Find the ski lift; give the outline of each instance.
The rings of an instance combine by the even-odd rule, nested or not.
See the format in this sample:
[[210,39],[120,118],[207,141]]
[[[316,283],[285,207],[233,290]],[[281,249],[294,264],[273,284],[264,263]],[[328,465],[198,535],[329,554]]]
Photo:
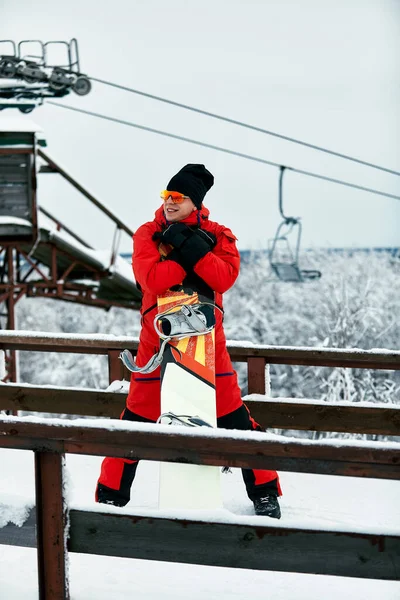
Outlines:
[[[41,83],[46,82],[48,78],[46,73],[43,69],[46,63],[45,58],[45,51],[44,44],[38,40],[24,40],[18,43],[18,57],[20,62],[17,65],[16,75],[21,77],[27,84],[36,83]],[[32,46],[33,44],[37,45],[40,54],[24,54],[22,49],[28,45]]]
[[47,67],[53,69],[49,79],[49,84],[52,89],[59,91],[71,85],[73,91],[79,95],[87,95],[91,90],[91,82],[85,75],[80,74],[80,64],[78,46],[76,38],[72,38],[70,42],[60,41],[50,41],[45,43],[46,56],[50,46],[65,47],[67,60],[66,64],[62,65],[54,65],[46,64]]
[[[73,38],[69,42],[61,41],[51,41],[43,43],[39,40],[22,40],[17,44],[11,40],[0,40],[0,110],[10,107],[17,107],[23,112],[29,112],[47,98],[61,97],[67,95],[71,90],[81,96],[88,94],[91,90],[91,83],[88,76],[81,74],[77,39]],[[61,48],[64,57],[63,64],[50,64],[48,60],[49,49],[54,47]],[[6,53],[1,52],[6,47]]]
[[[317,270],[311,270],[301,269],[299,265],[299,257],[302,229],[300,218],[290,217],[285,216],[283,209],[283,176],[286,167],[280,166],[279,193],[279,209],[283,220],[280,224],[269,248],[269,260],[271,268],[281,281],[290,282],[303,282],[306,280],[315,280],[320,278],[322,274]],[[294,239],[296,243],[293,250],[288,238]]]

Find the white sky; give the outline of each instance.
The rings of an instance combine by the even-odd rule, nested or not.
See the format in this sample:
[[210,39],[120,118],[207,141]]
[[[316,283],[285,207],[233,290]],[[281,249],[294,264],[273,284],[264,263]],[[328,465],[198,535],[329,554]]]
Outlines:
[[[33,11],[29,0],[0,0],[0,39],[67,40],[75,36],[79,42],[82,70],[90,75],[164,97],[400,170],[400,0],[303,0],[299,2],[287,0],[202,0],[150,0],[78,1],[36,0]],[[31,116],[47,133],[48,153],[133,229],[152,217],[160,203],[159,194],[173,174],[188,162],[202,162],[215,174],[215,186],[206,198],[213,218],[231,227],[239,239],[239,248],[265,247],[280,222],[278,207],[278,169],[47,105],[34,111]],[[62,102],[267,159],[400,195],[400,179],[267,136],[97,84],[86,98],[72,94]],[[285,213],[303,218],[303,244],[309,246],[399,246],[400,202],[287,172],[285,178]],[[40,175],[39,202],[97,248],[110,244],[113,230],[96,209],[57,176]],[[131,250],[130,238],[123,234],[121,250]]]

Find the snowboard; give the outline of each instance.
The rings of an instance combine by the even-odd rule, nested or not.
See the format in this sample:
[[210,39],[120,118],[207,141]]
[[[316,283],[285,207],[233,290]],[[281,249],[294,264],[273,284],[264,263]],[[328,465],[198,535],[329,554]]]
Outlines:
[[[165,349],[161,365],[161,415],[167,413],[186,416],[188,421],[194,422],[205,421],[208,426],[217,427],[215,383],[215,328],[212,331],[201,335],[189,336],[179,340],[170,340]],[[220,479],[220,468],[212,466],[192,465],[162,462],[160,466],[159,505],[160,509],[214,509],[222,507]],[[205,302],[213,302],[215,298],[205,297],[199,292],[183,284],[179,286],[174,286],[174,290],[168,290],[157,298],[158,313],[178,311],[184,305],[193,305]]]

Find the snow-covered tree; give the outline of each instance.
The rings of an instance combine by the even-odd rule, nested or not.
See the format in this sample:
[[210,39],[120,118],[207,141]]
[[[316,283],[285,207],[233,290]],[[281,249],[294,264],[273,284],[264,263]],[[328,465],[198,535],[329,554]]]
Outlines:
[[[119,308],[112,308],[107,312],[99,308],[86,306],[48,299],[32,298],[24,298],[17,305],[18,329],[59,333],[108,334],[138,336],[140,328],[140,316],[137,311]],[[103,389],[108,386],[108,367],[106,355],[59,353],[19,352],[19,359],[20,380],[34,384],[76,386]]]
[[[267,255],[255,256],[243,266],[238,282],[227,294],[225,303],[226,313],[225,326],[228,339],[245,340],[272,345],[317,346],[371,349],[375,348],[398,349],[400,334],[400,296],[399,291],[400,259],[387,253],[349,251],[341,253],[314,251],[312,260],[322,272],[322,279],[301,283],[287,283],[279,281],[271,274]],[[400,381],[398,372],[283,365],[270,365],[271,392],[275,396],[320,398],[332,401],[337,400],[395,402],[400,402]],[[246,393],[245,369],[242,365],[239,369],[242,388]]]

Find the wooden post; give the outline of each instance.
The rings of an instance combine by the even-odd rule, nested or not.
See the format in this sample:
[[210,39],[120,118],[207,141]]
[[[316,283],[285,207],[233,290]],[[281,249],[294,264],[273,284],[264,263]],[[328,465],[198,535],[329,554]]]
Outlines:
[[120,350],[109,350],[107,354],[108,354],[109,376],[109,384],[116,380],[121,380],[124,378],[123,367],[123,363],[119,359]]
[[[14,253],[12,246],[7,249],[7,258],[8,280],[9,288],[6,303],[7,318],[6,325],[7,329],[11,330],[15,330],[15,309],[14,286],[16,282],[15,278],[14,259],[13,261]],[[8,355],[8,362],[6,362],[8,374],[8,382],[17,382],[17,369],[16,350],[9,350]]]
[[265,394],[265,387],[266,383],[265,378],[265,371],[266,359],[263,357],[248,357],[247,363],[248,369],[248,394],[256,393],[261,394]]
[[68,578],[67,574],[65,529],[66,525],[66,509],[63,498],[63,454],[35,451],[36,512],[39,600],[69,600]]

